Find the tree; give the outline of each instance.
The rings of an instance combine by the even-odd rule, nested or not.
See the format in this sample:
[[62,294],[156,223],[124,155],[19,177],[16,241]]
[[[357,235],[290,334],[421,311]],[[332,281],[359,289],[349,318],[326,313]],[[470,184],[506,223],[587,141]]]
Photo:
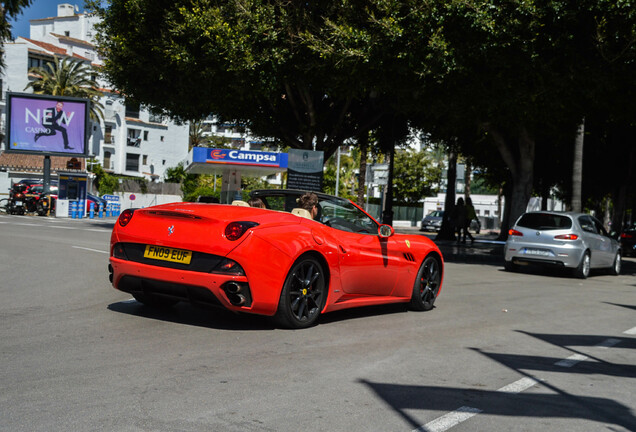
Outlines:
[[[3,1],[0,7],[1,18],[0,19],[0,45],[4,45],[5,42],[11,39],[11,33],[12,27],[8,20],[10,18],[15,19],[21,13],[23,8],[30,6],[33,0],[10,0],[6,1]],[[4,69],[5,64],[4,61],[4,48],[0,52],[0,69]]]
[[362,58],[354,70],[347,64],[335,63],[319,50],[324,44],[331,45],[323,31],[342,14],[354,16],[357,8],[353,4],[336,2],[292,2],[278,0],[263,2],[255,0],[210,2],[182,0],[174,1],[137,0],[133,4],[124,0],[112,0],[106,8],[98,1],[89,2],[89,10],[102,17],[97,38],[99,48],[105,59],[104,72],[110,82],[125,94],[151,107],[182,118],[201,118],[213,113],[223,120],[244,122],[253,134],[265,137],[275,137],[288,147],[323,150],[327,160],[345,140],[373,127],[385,111],[386,106],[379,95],[365,84],[368,63]]
[[425,197],[430,196],[436,192],[435,186],[440,184],[441,180],[441,166],[435,166],[425,151],[414,152],[406,149],[406,151],[397,151],[395,155],[394,199],[395,202],[411,205],[418,204]]
[[32,88],[35,94],[44,94],[56,96],[67,96],[87,99],[91,101],[90,108],[90,116],[93,121],[99,122],[104,118],[103,113],[103,107],[99,100],[102,94],[99,90],[95,77],[96,73],[90,65],[72,58],[62,58],[56,57],[53,62],[47,62],[45,66],[32,68],[28,71],[37,77],[35,80],[28,83],[25,89]]

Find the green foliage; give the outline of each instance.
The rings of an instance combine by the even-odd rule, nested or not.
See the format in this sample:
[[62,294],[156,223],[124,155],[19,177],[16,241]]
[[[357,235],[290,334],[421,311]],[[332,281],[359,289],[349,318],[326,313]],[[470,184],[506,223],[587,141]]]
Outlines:
[[0,27],[0,70],[4,69],[5,64],[4,61],[4,42],[11,39],[11,33],[12,27],[8,20],[9,18],[16,19],[23,9],[31,5],[32,0],[8,0],[2,2],[1,8]]
[[96,71],[88,64],[73,58],[60,58],[56,57],[54,62],[47,62],[45,66],[32,68],[28,71],[37,77],[35,80],[28,83],[25,89],[32,88],[35,94],[44,94],[58,96],[69,96],[87,99],[91,101],[90,115],[91,119],[98,122],[103,120],[103,106],[98,100],[103,94],[97,90],[98,85],[95,79]]
[[[183,163],[179,163],[176,167],[167,169],[165,173],[164,180],[169,183],[181,183],[181,188],[184,197],[184,201],[188,201],[187,197],[191,197],[195,192],[199,186],[200,177],[206,177],[195,174],[190,174],[185,172],[185,168]],[[205,193],[201,193],[198,195],[206,195]],[[192,201],[196,200],[197,194]]]
[[434,164],[432,158],[424,151],[415,152],[408,150],[404,151],[396,151],[395,156],[393,185],[394,183],[394,202],[410,204],[416,204],[426,197],[437,193],[436,186],[441,183],[442,170],[440,165]]
[[119,183],[117,178],[108,173],[104,171],[101,165],[96,164],[89,168],[95,175],[95,185],[100,195],[108,194],[112,194],[117,191],[119,187]]

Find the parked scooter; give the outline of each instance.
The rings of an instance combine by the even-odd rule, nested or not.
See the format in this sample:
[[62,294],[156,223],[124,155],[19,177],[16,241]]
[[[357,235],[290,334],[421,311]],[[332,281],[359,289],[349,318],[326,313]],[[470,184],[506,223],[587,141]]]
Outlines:
[[7,208],[7,213],[12,214],[18,214],[23,215],[26,211],[26,199],[25,192],[28,188],[28,185],[18,183],[14,184],[10,190],[8,203]]
[[36,210],[38,215],[43,216],[47,216],[51,213],[55,212],[56,203],[57,195],[53,194],[49,192],[41,195],[36,204]]

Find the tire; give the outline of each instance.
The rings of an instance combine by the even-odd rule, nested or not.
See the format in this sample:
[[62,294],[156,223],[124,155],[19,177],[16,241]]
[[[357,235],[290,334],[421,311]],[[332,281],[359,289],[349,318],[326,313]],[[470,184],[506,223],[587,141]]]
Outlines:
[[8,199],[1,199],[0,202],[0,212],[3,212],[8,213]]
[[581,279],[585,279],[589,276],[590,270],[590,261],[591,259],[589,251],[586,251],[583,256],[578,266],[574,271],[574,276]]
[[518,271],[518,266],[514,263],[512,261],[505,261],[504,264],[504,269],[509,272],[514,272]]
[[282,327],[298,329],[313,326],[316,322],[325,304],[327,293],[327,285],[324,268],[318,260],[312,257],[306,256],[298,259],[291,268],[287,276],[282,289],[277,311],[274,317],[277,323]]
[[411,300],[409,305],[412,310],[421,311],[432,310],[441,285],[442,273],[442,269],[440,261],[436,257],[428,255],[425,259],[420,267],[414,283]]
[[159,308],[164,309],[169,308],[175,305],[179,300],[175,300],[151,295],[142,293],[134,293],[133,296],[137,301],[149,307]]
[[621,269],[621,253],[622,252],[618,251],[615,256],[614,262],[610,270],[610,274],[616,276],[620,275]]

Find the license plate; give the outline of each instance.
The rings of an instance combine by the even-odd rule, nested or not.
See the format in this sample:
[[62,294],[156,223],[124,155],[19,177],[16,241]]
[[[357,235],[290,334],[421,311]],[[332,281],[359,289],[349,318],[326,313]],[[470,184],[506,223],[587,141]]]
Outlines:
[[22,204],[22,201],[15,201],[15,206],[22,206],[23,202]]
[[144,253],[144,258],[154,259],[179,263],[184,264],[189,264],[191,260],[192,255],[192,251],[163,247],[152,245],[146,245]]
[[525,249],[525,254],[530,255],[542,256],[547,257],[552,256],[551,252],[550,251],[534,249]]

